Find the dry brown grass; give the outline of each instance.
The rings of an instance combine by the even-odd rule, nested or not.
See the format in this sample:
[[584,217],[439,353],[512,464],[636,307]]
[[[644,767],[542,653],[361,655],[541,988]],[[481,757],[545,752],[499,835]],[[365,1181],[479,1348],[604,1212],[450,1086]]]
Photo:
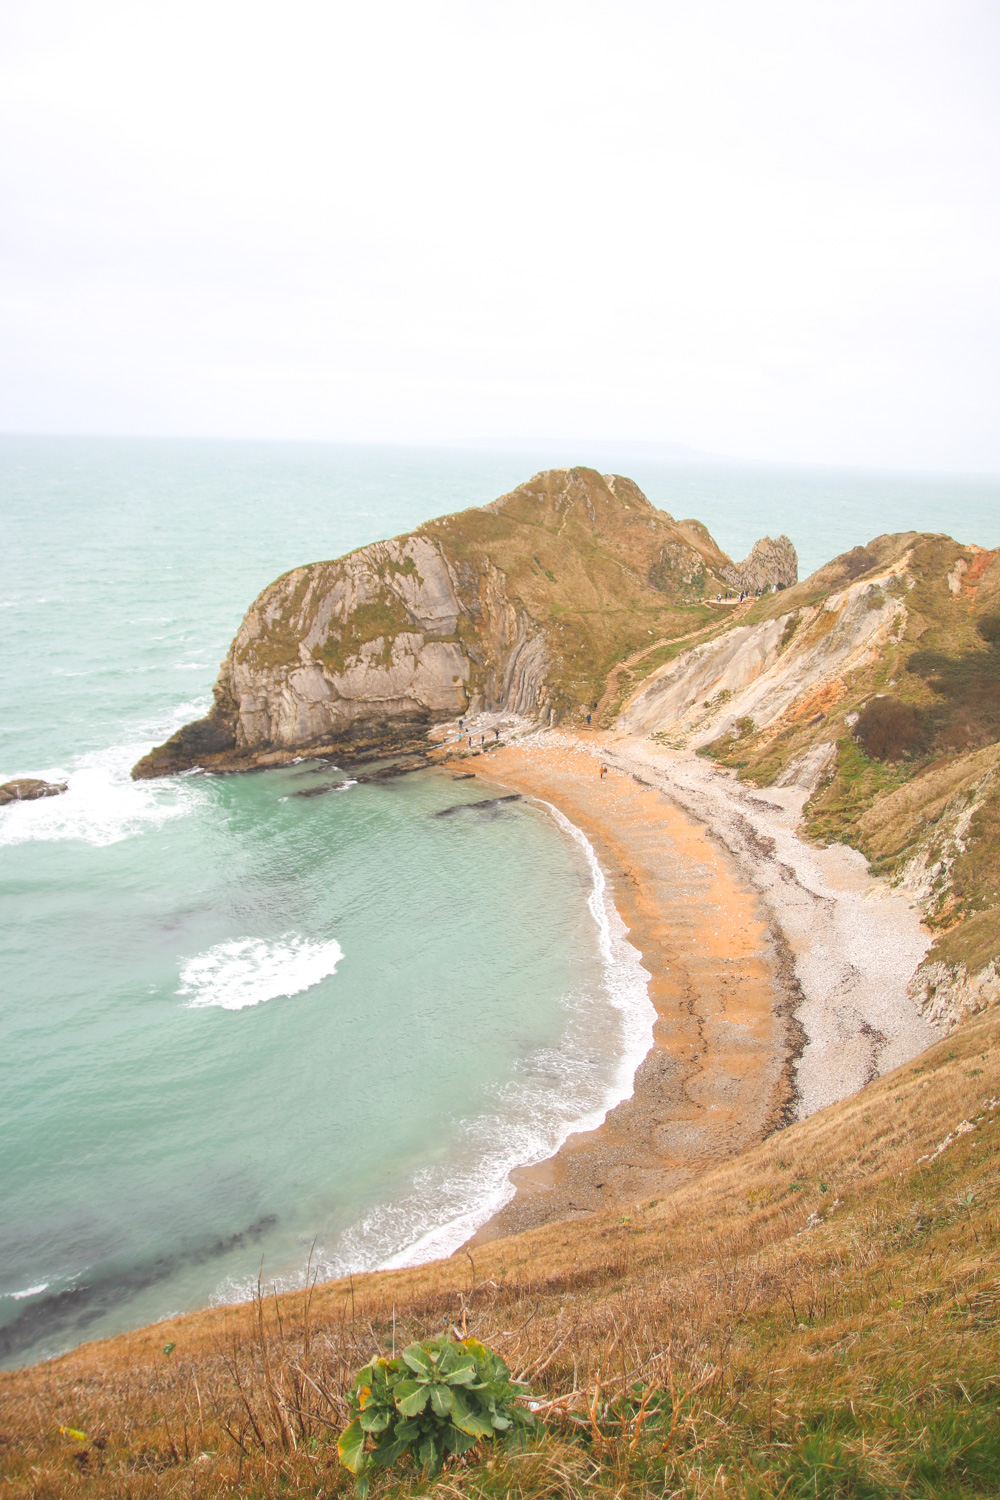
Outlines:
[[[998,1205],[995,1138],[1000,1137],[1000,1018],[989,1015],[966,1025],[922,1058],[659,1202],[541,1229],[415,1270],[365,1276],[274,1299],[263,1288],[256,1304],[199,1313],[78,1350],[48,1364],[0,1376],[0,1495],[6,1497],[327,1495],[350,1490],[331,1441],[344,1420],[343,1396],[351,1374],[374,1354],[453,1325],[494,1345],[547,1404],[548,1437],[523,1455],[484,1457],[454,1467],[432,1486],[442,1495],[563,1495],[844,1496],[995,1494],[1000,1476],[997,1407]],[[389,1486],[419,1492],[428,1486],[411,1472]]]

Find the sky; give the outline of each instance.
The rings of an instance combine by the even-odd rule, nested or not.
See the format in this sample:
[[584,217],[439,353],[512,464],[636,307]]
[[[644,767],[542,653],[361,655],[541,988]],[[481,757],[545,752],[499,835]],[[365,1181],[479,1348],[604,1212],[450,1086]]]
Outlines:
[[1000,9],[995,0],[406,0],[176,0],[0,1],[0,431],[276,438],[365,442],[487,443],[556,438],[681,444],[746,460],[1000,473]]

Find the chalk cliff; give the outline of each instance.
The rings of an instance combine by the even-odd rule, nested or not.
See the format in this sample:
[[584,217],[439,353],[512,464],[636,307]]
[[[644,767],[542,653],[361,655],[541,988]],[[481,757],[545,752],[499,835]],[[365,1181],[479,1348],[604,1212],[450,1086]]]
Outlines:
[[[610,665],[653,636],[670,638],[701,624],[732,563],[699,522],[676,520],[654,507],[631,480],[582,468],[544,472],[489,505],[432,521],[411,534],[362,548],[344,558],[296,568],[271,584],[250,607],[222,664],[210,713],[141,760],[132,775],[146,777],[179,771],[197,764],[234,767],[267,764],[306,750],[352,752],[397,747],[434,723],[482,708],[509,710],[547,723],[581,715],[600,695]],[[782,552],[784,573],[795,570],[794,550]]]

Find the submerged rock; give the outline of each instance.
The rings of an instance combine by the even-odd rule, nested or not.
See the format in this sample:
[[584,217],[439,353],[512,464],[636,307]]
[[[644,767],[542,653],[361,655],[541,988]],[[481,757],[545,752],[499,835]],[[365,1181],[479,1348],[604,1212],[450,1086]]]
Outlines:
[[57,784],[34,778],[19,778],[0,785],[0,806],[15,802],[31,801],[58,795],[67,791],[67,783]]

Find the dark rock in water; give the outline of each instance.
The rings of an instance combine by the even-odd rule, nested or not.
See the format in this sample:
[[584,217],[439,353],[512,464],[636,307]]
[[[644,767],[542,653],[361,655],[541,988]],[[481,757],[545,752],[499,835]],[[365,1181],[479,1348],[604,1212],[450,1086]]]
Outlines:
[[453,805],[435,812],[434,817],[445,817],[469,811],[492,811],[505,804],[521,800],[521,794],[512,794],[501,797],[481,800],[476,802]]
[[[396,763],[367,772],[360,771],[349,779],[352,784],[370,784],[383,785],[396,779],[414,772],[427,769],[431,762],[425,757],[417,761],[402,763]],[[306,789],[290,794],[297,798],[311,798],[341,789],[347,783],[348,777],[338,781],[324,783],[316,787]]]
[[463,781],[469,779],[475,779],[475,773],[467,773],[454,774],[451,779],[455,781]]
[[19,801],[31,801],[58,795],[67,791],[67,784],[50,783],[43,780],[31,778],[20,778],[0,785],[0,806]]
[[244,1230],[198,1245],[129,1266],[109,1262],[88,1270],[76,1284],[48,1295],[39,1295],[0,1330],[0,1359],[6,1360],[46,1338],[67,1339],[80,1332],[112,1309],[152,1286],[168,1278],[185,1265],[199,1265],[260,1240],[279,1221],[275,1214],[267,1214],[260,1217]]

